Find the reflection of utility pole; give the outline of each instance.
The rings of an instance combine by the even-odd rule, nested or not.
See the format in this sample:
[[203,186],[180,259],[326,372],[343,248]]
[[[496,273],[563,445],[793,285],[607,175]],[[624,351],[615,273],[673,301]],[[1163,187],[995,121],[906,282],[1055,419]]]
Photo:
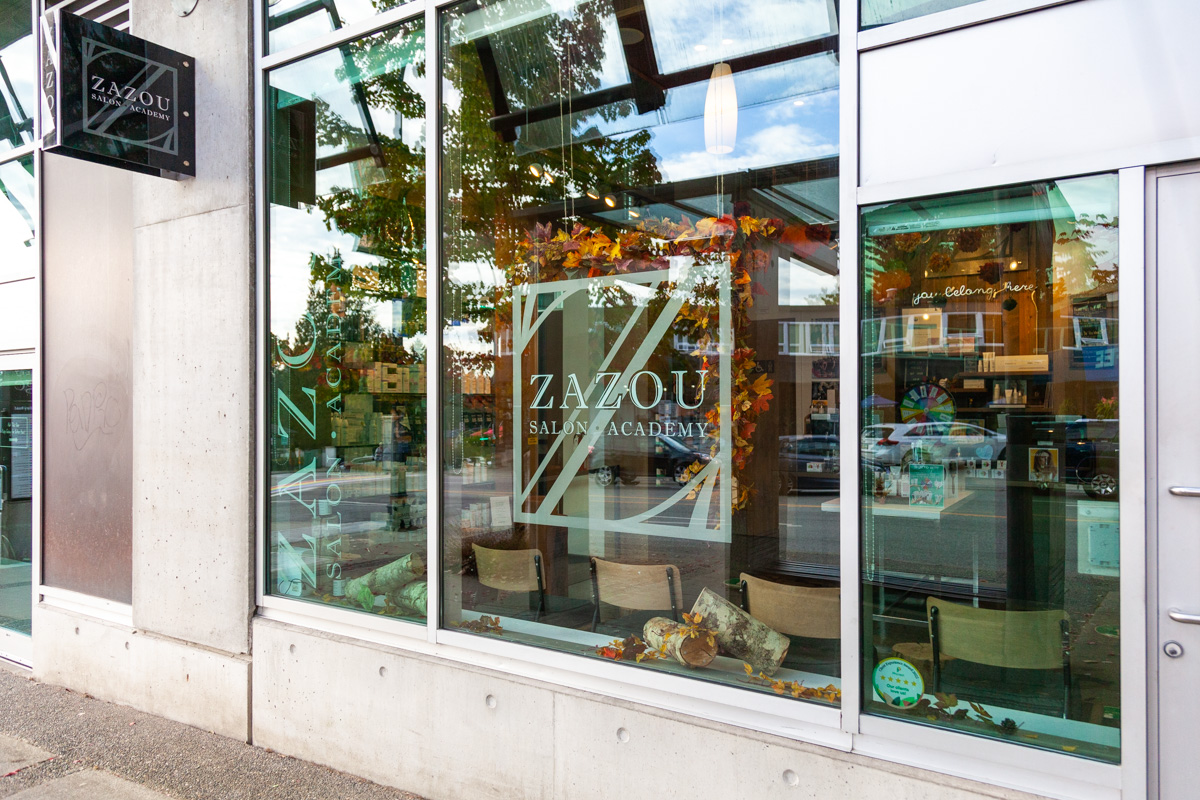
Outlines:
[[0,135],[9,140],[15,148],[24,144],[20,134],[26,132],[33,133],[33,120],[26,115],[4,65],[2,57],[0,57],[0,78],[11,101],[15,115],[9,111],[8,104],[4,99],[0,97],[0,113],[6,118],[15,122],[7,132],[0,128]]
[[[343,43],[339,48],[355,103],[358,107],[369,144],[365,147],[352,149],[340,154],[317,160],[317,171],[366,158],[371,156],[380,169],[387,167],[383,152],[370,110],[360,73],[353,59],[349,43]],[[332,30],[340,30],[343,25],[333,0],[311,0],[294,8],[269,17],[268,28],[271,32],[315,13],[324,11],[328,14]]]

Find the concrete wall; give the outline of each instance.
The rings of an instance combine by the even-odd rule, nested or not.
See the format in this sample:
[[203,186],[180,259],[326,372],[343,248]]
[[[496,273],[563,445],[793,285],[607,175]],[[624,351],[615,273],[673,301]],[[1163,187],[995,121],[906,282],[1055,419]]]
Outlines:
[[1032,798],[1028,795],[545,684],[262,619],[254,621],[253,743],[335,767],[438,800],[469,798],[504,800],[627,800],[644,797],[783,798],[829,798],[863,800],[966,800],[970,798]]

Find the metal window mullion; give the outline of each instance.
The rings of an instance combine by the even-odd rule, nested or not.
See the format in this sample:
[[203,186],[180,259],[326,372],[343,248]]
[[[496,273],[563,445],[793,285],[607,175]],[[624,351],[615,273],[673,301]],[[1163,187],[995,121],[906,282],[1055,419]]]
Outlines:
[[839,118],[839,309],[840,343],[838,347],[840,391],[839,437],[841,454],[839,519],[840,527],[841,689],[842,731],[858,735],[862,704],[861,679],[861,628],[859,522],[859,451],[858,447],[859,343],[858,299],[859,292],[858,157],[859,92],[858,87],[858,2],[854,1],[840,3]]
[[1146,793],[1148,780],[1148,654],[1157,652],[1157,642],[1150,643],[1147,636],[1147,510],[1146,469],[1147,438],[1153,432],[1147,425],[1147,380],[1147,275],[1155,272],[1146,270],[1146,171],[1142,166],[1118,171],[1118,262],[1121,268],[1120,292],[1123,296],[1118,311],[1119,334],[1118,393],[1123,411],[1118,431],[1121,448],[1118,456],[1121,479],[1119,507],[1120,625],[1123,641],[1131,644],[1120,649],[1121,739],[1121,776],[1123,796],[1134,798]]
[[266,451],[269,443],[269,425],[266,398],[266,386],[270,370],[270,356],[267,350],[268,341],[267,286],[268,199],[266,188],[265,97],[267,73],[262,64],[262,54],[265,48],[264,29],[265,4],[256,1],[253,5],[253,56],[255,63],[253,79],[253,116],[251,124],[253,133],[255,200],[253,205],[255,240],[255,306],[257,315],[255,326],[257,338],[255,388],[255,477],[254,487],[255,525],[254,589],[256,606],[262,607],[270,558],[266,546],[268,529],[267,506],[269,495]]
[[439,166],[441,137],[439,36],[437,8],[431,4],[424,7],[426,74],[425,84],[426,196],[425,258],[426,266],[426,389],[427,557],[427,636],[430,643],[436,643],[441,614],[441,595],[440,584],[442,559],[441,540],[443,495],[441,446],[442,442],[442,382],[443,358],[441,342],[441,288],[442,280],[439,202],[440,194]]

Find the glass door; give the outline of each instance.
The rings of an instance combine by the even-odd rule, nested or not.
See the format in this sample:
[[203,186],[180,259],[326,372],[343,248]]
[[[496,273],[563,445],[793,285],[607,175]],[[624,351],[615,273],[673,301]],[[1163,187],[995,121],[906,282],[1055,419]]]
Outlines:
[[1193,172],[1161,175],[1154,181],[1155,218],[1149,233],[1155,243],[1156,277],[1151,286],[1151,305],[1156,308],[1156,358],[1159,374],[1154,408],[1157,426],[1156,449],[1157,492],[1155,513],[1158,533],[1157,567],[1158,583],[1157,699],[1158,703],[1158,798],[1195,797],[1195,787],[1200,781],[1200,764],[1194,754],[1199,707],[1195,686],[1200,679],[1200,531],[1200,463],[1193,450],[1200,436],[1195,404],[1200,392],[1200,370],[1196,369],[1194,317],[1196,301],[1200,298],[1200,256],[1193,243],[1194,222],[1200,214],[1200,168]]
[[32,391],[33,355],[0,356],[0,657],[29,664],[31,651],[30,647],[33,549],[33,514],[32,421],[33,399]]

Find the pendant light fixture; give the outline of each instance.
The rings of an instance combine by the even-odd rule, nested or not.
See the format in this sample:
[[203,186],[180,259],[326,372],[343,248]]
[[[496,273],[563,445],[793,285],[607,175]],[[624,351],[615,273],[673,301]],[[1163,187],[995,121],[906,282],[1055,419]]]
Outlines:
[[707,89],[704,114],[706,151],[711,154],[720,155],[732,152],[736,141],[738,109],[736,91],[731,69],[728,63],[722,61],[714,65]]

